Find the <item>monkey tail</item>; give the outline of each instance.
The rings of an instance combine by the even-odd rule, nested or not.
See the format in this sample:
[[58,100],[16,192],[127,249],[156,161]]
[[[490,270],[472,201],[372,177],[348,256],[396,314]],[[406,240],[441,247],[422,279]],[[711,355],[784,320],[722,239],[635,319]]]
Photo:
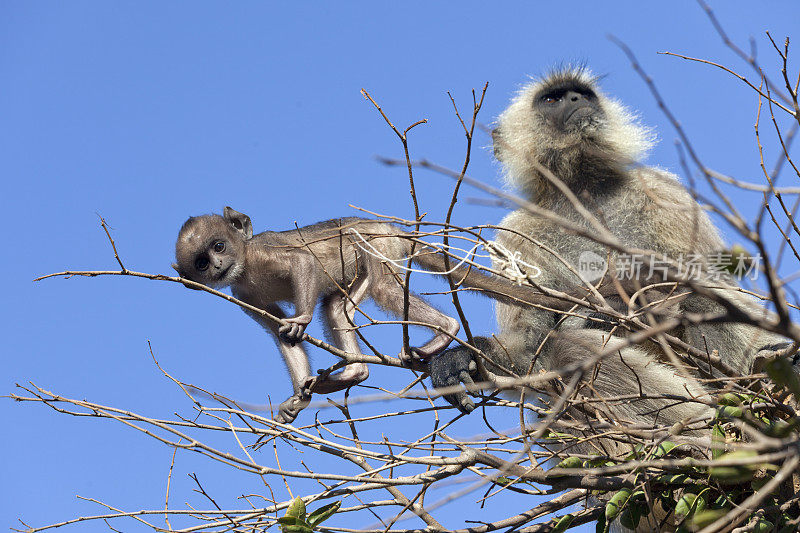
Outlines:
[[[467,258],[477,249],[467,250],[463,260],[452,257],[446,258],[441,249],[433,246],[421,245],[415,249],[412,256],[410,235],[390,224],[382,224],[381,230],[384,234],[397,236],[404,243],[395,250],[406,257],[387,257],[380,246],[375,246],[355,228],[348,229],[355,239],[355,244],[365,253],[400,270],[408,270],[408,258],[422,268],[414,271],[433,274],[449,279],[457,289],[461,288],[477,292],[501,302],[516,306],[545,308],[549,310],[565,311],[577,305],[586,305],[588,301],[580,299],[588,296],[586,291],[581,291],[579,296],[529,285],[523,285],[522,281],[531,282],[530,278],[526,276],[517,268],[516,283],[495,275],[486,275],[471,265],[467,265]],[[504,253],[504,257],[510,254]]]
[[[454,273],[466,263],[466,258],[474,253],[480,245],[476,245],[465,253],[465,258],[458,261],[454,259],[450,267],[445,269],[443,255],[440,261],[436,262],[431,271],[410,269],[407,265],[409,258],[424,268],[428,268],[428,264],[411,255],[412,251],[411,235],[390,224],[383,224],[382,230],[385,236],[390,235],[400,238],[395,244],[403,243],[394,250],[406,255],[402,257],[389,257],[382,251],[381,246],[375,246],[356,229],[350,227],[348,231],[354,236],[356,246],[369,255],[383,262],[388,263],[401,270],[409,270],[413,272],[431,273],[443,276],[448,276]],[[422,245],[422,251],[418,248],[414,251],[414,255],[425,254],[438,254],[439,250],[435,247]]]
[[580,303],[580,299],[573,296],[555,291],[547,291],[551,294],[545,294],[541,288],[518,284],[498,276],[485,274],[474,267],[465,265],[466,259],[459,260],[450,257],[446,263],[444,253],[432,247],[424,247],[414,254],[413,259],[417,264],[433,274],[447,278],[458,288],[463,288],[480,293],[504,303],[519,306],[527,306],[544,307],[551,310],[565,311]]

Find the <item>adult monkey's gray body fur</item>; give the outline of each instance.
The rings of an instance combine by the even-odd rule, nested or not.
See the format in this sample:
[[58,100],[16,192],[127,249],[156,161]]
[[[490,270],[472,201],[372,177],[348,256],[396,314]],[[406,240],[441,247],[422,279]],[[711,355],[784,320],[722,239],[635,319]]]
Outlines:
[[[697,253],[704,257],[724,250],[723,241],[703,210],[670,172],[637,164],[652,143],[652,136],[622,105],[599,92],[595,78],[583,68],[565,68],[523,88],[499,118],[493,134],[495,156],[503,165],[508,182],[520,189],[526,200],[593,234],[597,232],[562,191],[552,184],[552,175],[561,180],[625,248],[648,250],[675,259]],[[607,397],[630,395],[661,396],[671,393],[703,397],[706,391],[693,377],[655,359],[652,346],[622,346],[622,340],[590,325],[586,320],[572,318],[563,322],[548,340],[544,340],[557,324],[558,314],[531,308],[526,309],[497,303],[497,318],[501,332],[495,338],[476,338],[477,346],[488,356],[487,371],[498,373],[491,360],[524,376],[534,360],[533,371],[557,369],[585,361],[599,352],[605,341],[620,345],[619,353],[604,359],[592,381],[597,395]],[[589,251],[603,258],[618,258],[617,252],[588,238],[569,231],[527,209],[517,209],[502,221],[496,239],[510,251],[518,251],[523,260],[542,269],[538,284],[564,291],[586,284],[546,249],[550,248],[576,268],[581,253]],[[677,335],[699,350],[718,350],[721,361],[743,374],[749,373],[751,360],[760,349],[773,348],[784,339],[750,326],[732,323],[685,326]],[[641,399],[611,407],[618,420],[649,424],[669,424],[710,413],[710,407],[690,402],[669,406],[667,401]],[[430,365],[433,385],[443,387],[492,378],[481,373],[470,352],[458,346],[434,357]],[[710,300],[692,293],[679,304],[679,312],[705,313],[723,310]],[[475,408],[471,399],[464,392],[445,396],[448,401],[465,413]],[[761,309],[752,299],[728,290],[725,297],[751,309]],[[595,441],[593,453],[616,454],[612,441]]]
[[[413,236],[386,222],[356,218],[335,219],[283,232],[267,231],[254,236],[249,216],[226,207],[223,215],[205,215],[188,219],[181,229],[176,244],[176,269],[181,277],[213,287],[230,287],[237,298],[284,320],[287,324],[279,325],[256,314],[249,314],[275,337],[291,377],[294,395],[280,405],[277,420],[290,423],[307,403],[311,392],[329,393],[347,388],[368,378],[368,369],[364,363],[353,363],[321,380],[312,375],[307,354],[300,344],[305,328],[311,321],[316,303],[321,300],[329,332],[338,347],[351,354],[361,353],[352,322],[357,304],[368,296],[396,316],[403,316],[404,296],[400,274],[412,252]],[[500,301],[537,303],[560,309],[567,309],[571,304],[497,277],[491,277],[465,267],[447,268],[442,255],[419,243],[412,259],[424,268],[450,277],[465,288],[476,289]],[[430,326],[436,332],[430,342],[401,356],[406,362],[413,358],[425,361],[447,347],[460,328],[457,321],[435,309],[414,294],[409,294],[408,318],[412,323]],[[294,304],[295,317],[286,317],[278,303],[288,301]]]

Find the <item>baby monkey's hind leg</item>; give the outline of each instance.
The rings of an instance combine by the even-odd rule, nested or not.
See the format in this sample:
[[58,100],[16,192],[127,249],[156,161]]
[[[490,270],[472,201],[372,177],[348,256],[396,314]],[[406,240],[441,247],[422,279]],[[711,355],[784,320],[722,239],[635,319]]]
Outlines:
[[[361,355],[361,351],[358,342],[358,337],[354,330],[354,320],[356,306],[363,300],[367,293],[369,285],[369,279],[365,277],[356,281],[348,295],[335,294],[326,299],[323,303],[324,313],[328,327],[336,345],[347,353]],[[318,393],[328,393],[348,388],[365,380],[369,374],[368,366],[364,363],[350,363],[342,371],[328,376],[323,380],[316,378],[311,390]]]
[[[413,359],[426,360],[442,351],[447,347],[458,332],[460,327],[457,320],[435,309],[422,299],[410,292],[409,298],[408,321],[431,328],[437,332],[434,337],[421,347],[411,347],[411,354],[401,352],[400,359],[407,363]],[[403,317],[404,290],[395,276],[401,276],[388,265],[383,265],[371,260],[368,266],[370,285],[370,294],[377,303],[397,316]]]

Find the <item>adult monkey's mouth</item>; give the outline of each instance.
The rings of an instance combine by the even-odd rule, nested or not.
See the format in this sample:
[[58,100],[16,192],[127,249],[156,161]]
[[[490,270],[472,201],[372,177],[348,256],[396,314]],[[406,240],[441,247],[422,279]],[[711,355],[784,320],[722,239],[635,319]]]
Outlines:
[[578,107],[571,111],[564,121],[565,124],[571,124],[575,122],[579,122],[583,120],[591,117],[594,112],[594,108],[589,105],[584,105],[579,107]]

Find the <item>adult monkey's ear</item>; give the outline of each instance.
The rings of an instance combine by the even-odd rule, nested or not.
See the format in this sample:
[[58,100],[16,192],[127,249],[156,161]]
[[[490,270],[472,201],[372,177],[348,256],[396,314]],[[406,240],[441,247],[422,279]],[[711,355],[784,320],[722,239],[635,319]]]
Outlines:
[[235,210],[228,206],[224,208],[223,218],[227,221],[239,232],[243,235],[244,239],[247,240],[251,238],[253,234],[252,224],[249,216],[246,215]]
[[502,150],[502,145],[504,141],[502,137],[502,133],[499,126],[497,126],[491,130],[491,135],[493,143],[493,154],[495,158],[499,160]]

